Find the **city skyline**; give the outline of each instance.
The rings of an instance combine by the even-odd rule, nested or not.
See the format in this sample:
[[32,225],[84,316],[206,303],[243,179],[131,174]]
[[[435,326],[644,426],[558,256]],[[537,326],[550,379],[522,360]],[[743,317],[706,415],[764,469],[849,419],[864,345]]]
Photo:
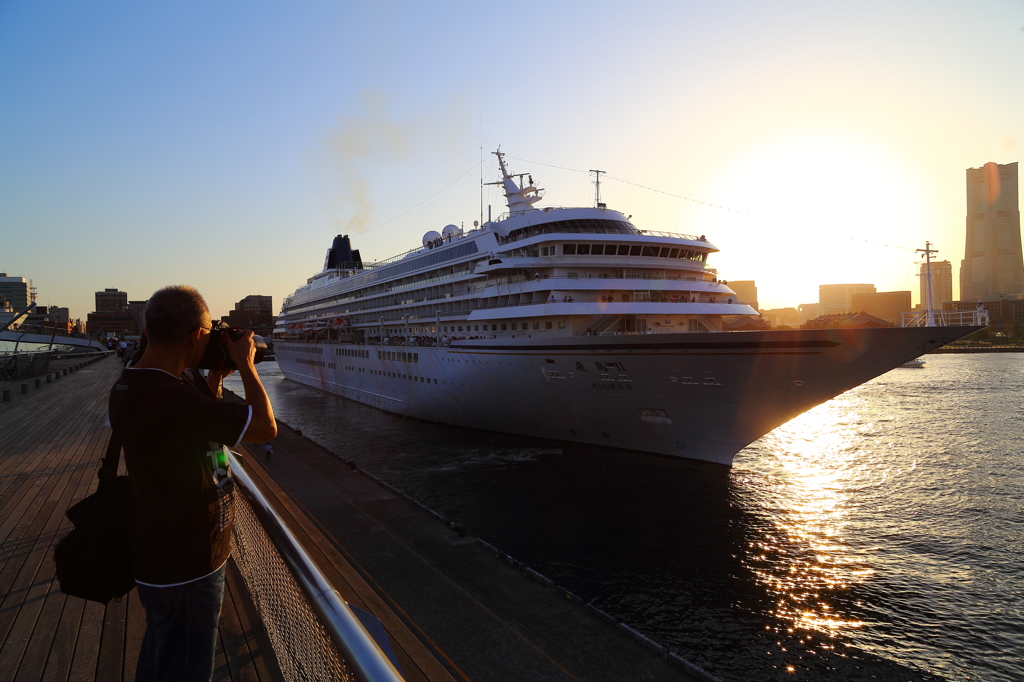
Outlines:
[[[496,179],[492,151],[501,145],[514,172],[532,173],[552,205],[593,205],[593,168],[602,169],[602,201],[625,212],[642,229],[704,234],[722,251],[709,260],[724,280],[757,280],[761,307],[774,308],[812,301],[819,283],[871,281],[882,291],[917,290],[914,250],[930,240],[942,258],[959,263],[964,242],[964,169],[1017,160],[1024,144],[1024,91],[1011,87],[1024,63],[1024,8],[1009,2],[954,4],[868,2],[849,7],[729,2],[706,6],[650,2],[619,13],[610,5],[572,2],[545,8],[527,28],[510,24],[505,7],[484,5],[469,13],[454,5],[308,3],[303,13],[256,1],[242,14],[229,5],[111,3],[93,7],[59,0],[53,3],[6,2],[0,23],[0,220],[4,236],[2,270],[34,280],[42,304],[63,305],[84,316],[94,291],[114,286],[141,300],[165,284],[192,283],[219,313],[252,290],[282,299],[318,270],[335,234],[349,234],[367,262],[388,258],[418,245],[424,232],[505,211],[498,189],[479,184]],[[516,48],[507,56],[490,48],[495,29],[515,36]],[[505,69],[530,73],[509,88]]]

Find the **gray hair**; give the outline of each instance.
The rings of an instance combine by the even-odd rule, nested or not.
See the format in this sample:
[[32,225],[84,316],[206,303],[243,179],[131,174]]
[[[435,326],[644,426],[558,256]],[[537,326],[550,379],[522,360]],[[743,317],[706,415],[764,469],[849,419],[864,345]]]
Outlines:
[[209,309],[203,297],[195,288],[185,285],[177,285],[163,288],[154,293],[147,302],[145,313],[146,334],[150,342],[166,344],[175,344],[197,328],[207,326],[209,321]]

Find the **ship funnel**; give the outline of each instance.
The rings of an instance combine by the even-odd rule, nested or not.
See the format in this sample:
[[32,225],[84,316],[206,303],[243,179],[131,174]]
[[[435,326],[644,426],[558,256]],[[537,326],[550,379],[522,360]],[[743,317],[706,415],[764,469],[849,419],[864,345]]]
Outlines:
[[328,252],[325,265],[325,269],[341,268],[361,268],[362,265],[358,250],[353,251],[351,247],[351,243],[348,235],[337,235],[334,239],[331,249]]

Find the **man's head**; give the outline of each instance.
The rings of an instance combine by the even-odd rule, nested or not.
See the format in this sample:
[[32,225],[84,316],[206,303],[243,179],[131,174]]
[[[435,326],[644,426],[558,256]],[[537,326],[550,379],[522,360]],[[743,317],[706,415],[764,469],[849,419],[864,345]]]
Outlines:
[[145,314],[145,323],[146,333],[149,343],[163,345],[177,345],[183,342],[198,330],[210,328],[211,320],[206,302],[197,290],[187,285],[165,287],[152,295],[147,304]]

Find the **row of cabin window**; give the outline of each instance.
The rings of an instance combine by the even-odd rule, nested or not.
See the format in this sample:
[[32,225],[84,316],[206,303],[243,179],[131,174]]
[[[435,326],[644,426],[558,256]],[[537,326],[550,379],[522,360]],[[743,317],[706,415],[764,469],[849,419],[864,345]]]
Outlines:
[[305,365],[322,367],[335,368],[335,363],[326,363],[323,361],[306,359],[304,358],[299,358],[294,361],[299,364],[305,364]]
[[351,349],[340,348],[335,350],[336,355],[354,357],[369,358],[369,350]]
[[418,363],[418,353],[395,351],[383,351],[377,350],[377,360],[385,360]]
[[[655,257],[696,260],[706,262],[707,253],[694,250],[646,245],[630,244],[562,244],[562,255],[607,255]],[[555,246],[541,248],[541,256],[555,255]]]
[[433,379],[431,378],[385,371],[375,370],[370,370],[371,374],[386,376],[392,378],[400,378],[404,380],[437,385],[438,383],[437,379]]
[[322,354],[323,351],[321,347],[313,346],[285,345],[282,345],[278,347],[281,350]]
[[[509,324],[511,325],[511,331],[519,331],[521,326],[521,331],[530,331],[530,322],[523,321],[522,323],[513,322],[511,323],[491,324],[488,331],[488,324],[478,325],[464,325],[443,327],[444,333],[463,332],[469,332],[508,331]],[[545,330],[553,330],[553,325],[552,320],[543,322]],[[541,331],[540,322],[534,321],[532,324],[532,330]],[[566,329],[566,321],[558,321],[558,329],[562,330]]]

